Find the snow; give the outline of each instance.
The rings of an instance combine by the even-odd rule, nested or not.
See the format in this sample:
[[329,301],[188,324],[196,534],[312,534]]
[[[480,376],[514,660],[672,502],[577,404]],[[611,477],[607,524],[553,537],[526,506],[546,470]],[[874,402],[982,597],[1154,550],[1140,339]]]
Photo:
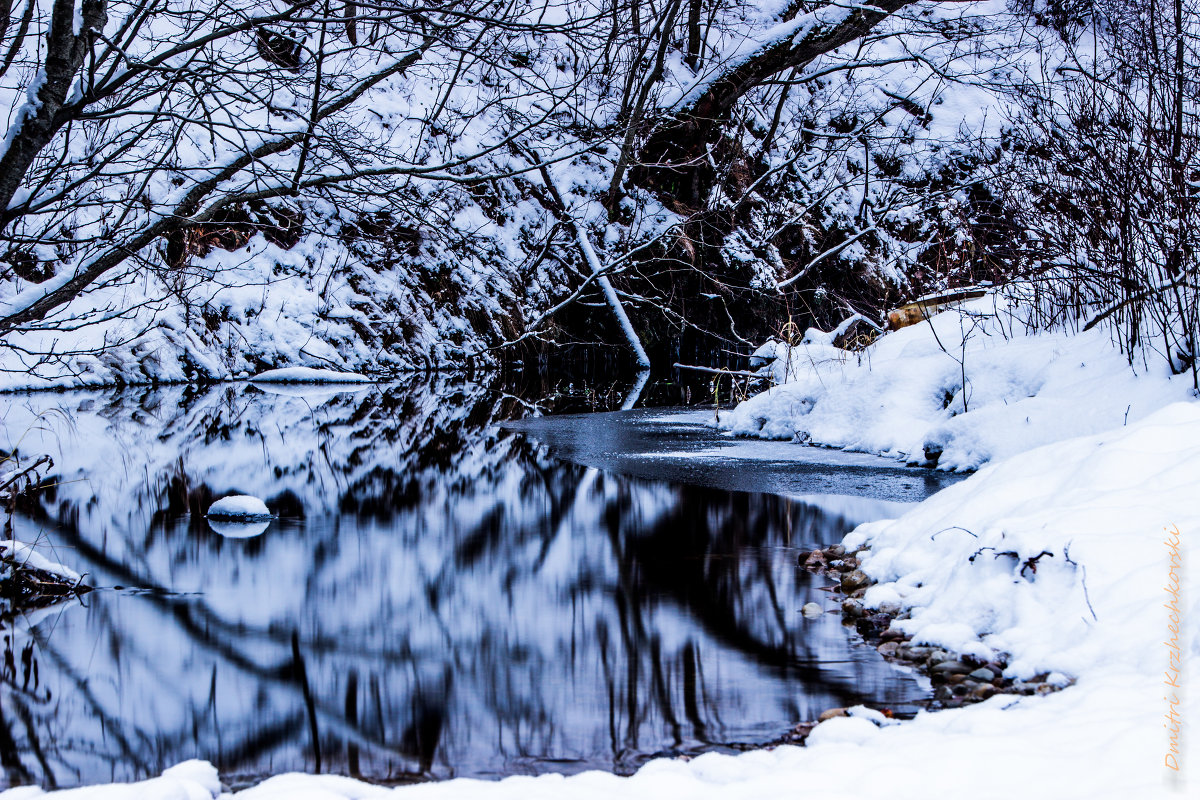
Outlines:
[[756,55],[771,48],[790,42],[790,46],[797,46],[814,30],[831,29],[853,12],[850,7],[820,6],[814,11],[777,24],[757,35],[750,35],[713,62],[720,66],[700,76],[689,86],[677,96],[667,96],[662,104],[673,112],[685,110],[698,101],[708,89],[713,81],[748,61]]
[[368,383],[372,380],[363,374],[307,367],[289,367],[269,370],[251,377],[251,381],[255,382],[276,383]]
[[[509,45],[530,61],[497,83],[487,59],[464,64],[455,47],[432,49],[418,67],[372,90],[339,117],[338,130],[353,139],[342,144],[385,167],[410,163],[426,176],[355,189],[351,204],[323,191],[307,192],[274,207],[305,218],[301,240],[286,247],[259,234],[233,248],[195,256],[187,271],[163,270],[158,245],[148,245],[138,256],[161,269],[127,263],[41,323],[9,333],[0,355],[0,390],[222,380],[268,367],[331,368],[369,373],[459,366],[468,353],[488,361],[508,319],[533,319],[570,295],[580,281],[571,264],[537,256],[556,219],[528,192],[529,163],[502,144],[518,119],[530,122],[520,139],[555,163],[576,219],[588,229],[600,264],[629,265],[628,254],[667,234],[681,218],[645,190],[629,185],[620,222],[611,220],[602,202],[620,146],[623,75],[607,75],[609,23],[591,4],[571,1],[511,11],[529,23],[571,19],[560,32],[511,31]],[[746,268],[748,282],[767,291],[797,274],[799,251],[780,252],[775,234],[801,220],[814,245],[821,231],[873,229],[884,241],[877,247],[848,246],[825,258],[824,269],[848,268],[900,286],[923,245],[894,235],[896,227],[927,226],[969,215],[956,199],[922,200],[909,192],[997,133],[1009,100],[993,86],[1052,34],[1027,25],[1000,0],[916,5],[882,23],[878,36],[815,60],[785,104],[764,180],[751,191],[753,211],[727,238],[723,254]],[[15,201],[67,184],[61,203],[22,217],[30,241],[40,241],[36,262],[53,276],[33,285],[8,270],[0,281],[0,309],[10,314],[62,285],[96,256],[166,212],[182,192],[255,144],[297,131],[307,93],[260,61],[251,39],[236,36],[213,47],[238,68],[214,79],[214,114],[195,114],[193,92],[171,95],[160,123],[147,132],[123,119],[96,120],[77,136],[56,138]],[[705,74],[697,75],[674,48],[666,54],[664,78],[650,99],[659,110],[698,95],[714,77],[713,64],[738,61],[838,21],[857,6],[837,2],[783,21],[789,2],[714,5],[706,29]],[[112,78],[188,39],[207,6],[191,4],[179,14],[153,17],[128,44]],[[847,117],[879,120],[869,134],[897,166],[900,183],[865,159],[854,137],[807,135]],[[0,84],[11,134],[37,81],[37,70],[13,68]],[[295,166],[296,153],[279,153],[229,181],[228,190],[267,188]],[[445,165],[476,156],[471,169],[495,177],[483,200]],[[366,51],[350,47],[329,58],[329,75],[354,76],[365,68]],[[761,128],[778,98],[778,86],[766,86],[745,101]],[[366,232],[378,213],[394,220],[404,244]],[[129,100],[131,116],[150,114],[161,98],[151,89]],[[240,1],[228,6],[233,17],[264,14],[262,3]],[[41,37],[29,35],[16,63],[36,62]],[[617,46],[614,63],[641,63],[632,43]],[[413,41],[397,33],[381,49],[406,53]],[[977,30],[990,37],[988,47],[946,31]],[[929,119],[915,117],[893,98],[909,98]],[[444,103],[440,124],[428,125],[426,115]],[[753,151],[757,135],[750,124],[743,145]],[[58,245],[64,224],[76,245]],[[170,159],[156,148],[177,141]],[[145,201],[118,213],[134,195]],[[243,74],[256,76],[250,95]]]
[[[861,568],[880,582],[867,592],[867,604],[900,603],[911,615],[898,624],[916,640],[982,656],[1003,652],[1012,678],[1053,672],[1071,685],[1048,697],[998,697],[969,708],[921,715],[910,723],[880,727],[868,714],[835,718],[818,726],[806,747],[652,762],[629,779],[600,773],[382,788],[335,776],[282,775],[232,795],[247,798],[582,798],[941,797],[1167,797],[1168,688],[1173,653],[1194,685],[1198,660],[1196,571],[1172,571],[1176,529],[1186,565],[1200,520],[1194,496],[1200,473],[1200,413],[1187,380],[1139,360],[1131,367],[1099,328],[1084,334],[1031,332],[990,297],[886,336],[861,354],[837,350],[828,333],[811,330],[795,348],[773,341],[754,354],[779,385],[721,416],[721,426],[736,435],[807,442],[925,462],[936,453],[938,469],[979,472],[890,521],[867,523],[846,537],[847,545],[869,547]],[[356,369],[417,365],[416,352],[437,363],[488,339],[467,325],[461,310],[436,304],[424,283],[462,288],[472,306],[498,317],[498,298],[544,308],[561,296],[566,276],[545,265],[528,277],[514,267],[551,222],[536,205],[518,196],[491,215],[458,191],[423,187],[431,219],[422,221],[422,253],[402,268],[375,274],[381,257],[337,244],[343,221],[337,210],[307,199],[312,235],[288,251],[257,236],[237,252],[214,251],[193,266],[221,272],[223,287],[187,286],[190,303],[179,302],[149,275],[118,275],[54,319],[80,334],[49,329],[11,335],[1,363],[0,388],[182,381],[195,377],[228,377],[256,364],[337,364]],[[854,82],[830,72],[810,90],[826,117],[885,91],[911,98],[931,115],[911,152],[901,152],[903,177],[918,181],[950,162],[959,126],[987,139],[1001,119],[984,76],[997,59],[966,53],[943,57],[961,73],[944,82],[936,69],[885,63],[910,46],[937,62],[916,35],[878,40],[866,52],[883,66],[857,68]],[[214,767],[193,760],[147,782],[53,793],[66,798],[210,798],[223,793]],[[372,111],[396,126],[392,138],[402,146],[445,81],[433,64],[427,73],[370,96]],[[741,58],[806,30],[806,18],[753,32],[782,5],[771,1],[713,33],[723,58]],[[847,181],[784,198],[802,210],[813,197],[819,222],[852,219],[868,199],[880,206],[890,184]],[[260,441],[248,434],[195,468],[251,489],[270,480],[251,457]],[[561,170],[578,217],[605,217],[592,195],[606,185],[608,165],[580,156]],[[465,89],[451,101],[467,122],[458,134],[467,152],[494,143],[498,116],[471,112],[492,102]],[[82,429],[108,430],[109,446],[89,456],[116,465],[130,458],[122,424],[83,410],[71,415]],[[778,159],[797,158],[803,174],[852,175],[851,157],[830,146],[800,155],[781,147]],[[405,356],[384,353],[353,330],[412,317]],[[673,56],[660,105],[687,104],[707,86]],[[613,247],[665,229],[671,216],[647,201],[628,230],[605,229]],[[364,375],[306,366],[264,372],[253,381],[367,382]],[[20,309],[72,275],[66,263],[50,281],[31,288],[9,279],[0,288],[0,309]],[[766,213],[728,241],[754,260],[755,237],[776,224]],[[77,318],[128,305],[127,296],[147,305],[127,318],[74,327]],[[156,446],[156,463],[172,464],[174,445],[197,440],[197,421]],[[462,263],[450,244],[428,245],[438,229],[474,232]],[[214,163],[223,154],[188,139],[181,157],[194,167]],[[593,98],[579,110],[602,125],[613,117],[613,99]],[[886,263],[860,265],[894,277],[909,254],[898,240]],[[34,566],[70,572],[23,545],[0,543]],[[87,237],[99,223],[83,209],[99,206],[100,190],[71,217]],[[270,514],[257,497],[220,500],[243,513]],[[900,134],[918,125],[894,107],[883,118]],[[808,108],[793,98],[782,127],[802,125]],[[220,314],[216,332],[190,313],[192,303]],[[1186,720],[1200,719],[1195,690],[1179,705]],[[246,535],[257,526],[210,523],[219,534]],[[169,176],[163,173],[146,190],[160,205]],[[9,101],[9,139],[27,109]],[[286,476],[306,498],[332,493]],[[810,75],[845,64],[833,55],[813,65]],[[534,66],[552,82],[552,48]],[[1196,769],[1194,732],[1188,739],[1184,771]],[[777,251],[765,277],[786,281]],[[3,798],[44,796],[39,788],[0,792]],[[839,254],[859,265],[868,255],[857,246]],[[122,148],[133,134],[116,132],[108,146]],[[319,450],[287,441],[302,459]],[[914,205],[893,210],[896,219],[923,211]],[[1180,601],[1169,590],[1177,578],[1186,584]],[[263,135],[297,123],[262,124]],[[87,486],[87,493],[112,493],[114,486]],[[966,4],[998,12],[1003,3]],[[63,153],[74,171],[87,163]],[[788,218],[783,202],[771,213]]]
[[833,347],[828,333],[811,329],[795,347],[771,341],[756,353],[777,385],[720,415],[719,427],[738,436],[781,439],[894,456],[915,463],[928,463],[935,452],[938,469],[964,471],[1046,444],[1135,422],[1172,402],[1191,399],[1189,376],[1171,376],[1164,365],[1135,361],[1133,366],[1113,347],[1105,331],[1095,329],[1081,334],[1027,331],[1020,310],[991,295],[940,313],[927,321],[889,333],[861,352],[853,353]]
[[[165,770],[160,777],[132,784],[114,784],[97,787],[89,787],[50,793],[55,797],[67,800],[210,800],[218,795],[220,786],[217,770],[205,761],[190,760]],[[5,800],[19,800],[47,796],[44,792],[36,787],[22,787],[0,793]]]
[[82,580],[80,575],[66,566],[50,560],[35,550],[31,545],[10,539],[0,542],[0,558],[7,559],[11,557],[15,563],[30,568],[57,575],[70,582],[77,583]]
[[254,520],[272,517],[271,512],[262,500],[256,497],[245,495],[235,495],[219,499],[210,506],[206,515],[211,519],[231,519]]

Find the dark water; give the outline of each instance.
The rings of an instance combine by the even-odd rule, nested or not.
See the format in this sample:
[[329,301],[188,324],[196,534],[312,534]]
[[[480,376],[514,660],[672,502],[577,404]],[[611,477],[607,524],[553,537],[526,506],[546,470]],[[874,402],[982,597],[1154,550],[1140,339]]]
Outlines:
[[[905,706],[925,696],[922,687],[855,642],[836,613],[805,620],[799,609],[808,601],[836,605],[795,562],[799,549],[833,541],[860,520],[886,514],[874,501],[810,502],[599,471],[552,457],[544,446],[495,424],[528,414],[526,402],[489,388],[437,382],[356,392],[279,394],[247,386],[6,397],[2,446],[55,455],[54,483],[16,521],[16,535],[83,573],[99,589],[77,602],[3,620],[6,665],[0,696],[0,759],[4,785],[66,786],[146,777],[189,757],[209,759],[233,785],[290,770],[334,772],[383,781],[599,769],[630,771],[652,756],[767,741],[834,705]],[[259,495],[282,516],[257,537],[233,538],[216,533],[200,515],[213,498],[236,492]],[[831,484],[796,479],[788,491],[828,493]],[[909,472],[908,500],[929,489]],[[619,418],[593,421],[617,432]],[[871,477],[855,466],[856,486]]]

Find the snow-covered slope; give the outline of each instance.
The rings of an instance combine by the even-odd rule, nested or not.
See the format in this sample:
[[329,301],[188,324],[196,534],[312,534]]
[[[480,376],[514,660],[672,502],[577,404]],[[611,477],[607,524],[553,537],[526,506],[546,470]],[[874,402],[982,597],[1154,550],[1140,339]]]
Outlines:
[[[184,261],[160,238],[44,320],[6,333],[0,347],[0,389],[214,379],[294,366],[383,374],[415,368],[460,366],[471,353],[487,362],[488,347],[513,338],[584,281],[577,246],[547,206],[534,157],[554,162],[552,172],[620,286],[733,327],[765,323],[745,316],[741,297],[774,297],[775,282],[818,292],[805,300],[819,317],[842,314],[841,303],[819,289],[832,283],[878,298],[914,280],[923,285],[955,276],[918,276],[933,228],[942,247],[976,211],[971,195],[937,188],[974,170],[978,140],[993,141],[1005,102],[991,87],[1030,51],[1038,30],[1021,30],[1002,0],[912,4],[862,47],[852,45],[815,61],[784,96],[775,84],[754,91],[728,131],[730,155],[716,164],[716,186],[699,208],[684,208],[627,180],[620,208],[610,214],[602,203],[622,154],[629,101],[622,89],[647,77],[640,40],[590,0],[553,0],[512,11],[513,19],[491,30],[461,21],[459,37],[477,37],[468,49],[453,36],[424,53],[417,66],[370,89],[327,133],[341,146],[383,166],[407,165],[412,171],[391,182],[358,184],[342,194],[321,188],[230,211],[230,219],[186,232]],[[88,129],[89,145],[78,152],[61,142],[62,164],[48,169],[46,181],[66,193],[58,205],[22,216],[19,239],[0,258],[0,318],[64,283],[96,254],[166,212],[180,185],[258,141],[295,130],[314,66],[307,61],[288,74],[235,36],[216,53],[238,69],[213,79],[221,137],[190,121],[176,137],[172,121],[192,114],[193,92],[171,97],[180,107],[144,135],[120,115]],[[703,65],[695,71],[669,36],[660,82],[649,81],[647,122],[669,113],[676,100],[775,30],[790,4],[774,0],[760,4],[717,4],[711,11]],[[678,225],[693,215],[728,218],[704,269],[719,277],[670,301],[676,263],[692,246]],[[20,63],[0,80],[0,96],[12,122],[21,115],[36,53],[29,36]],[[630,277],[628,252],[653,244],[642,252],[669,256],[655,289]],[[369,55],[348,44],[339,24],[324,70],[362,71]],[[157,19],[131,52],[143,59],[174,46],[174,21]],[[268,178],[297,167],[294,152],[265,161]],[[379,49],[413,47],[417,37],[402,26]],[[143,115],[159,101],[157,84],[129,102]],[[645,302],[634,307],[640,325],[666,326]],[[317,35],[297,22],[286,34],[314,48]],[[141,7],[111,3],[110,28]],[[227,14],[262,12],[261,4],[240,2]],[[247,99],[237,81],[263,81]],[[256,187],[263,176],[254,174],[233,188]]]

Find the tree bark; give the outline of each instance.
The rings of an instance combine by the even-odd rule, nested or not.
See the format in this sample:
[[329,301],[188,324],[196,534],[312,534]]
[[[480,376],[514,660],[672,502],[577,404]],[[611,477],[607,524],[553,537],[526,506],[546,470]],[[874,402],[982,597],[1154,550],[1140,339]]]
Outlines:
[[54,0],[46,43],[46,55],[39,85],[33,98],[20,111],[7,149],[0,157],[0,217],[8,220],[8,209],[26,174],[37,156],[66,121],[58,114],[90,48],[93,32],[100,32],[107,22],[106,0],[83,0],[79,34],[74,32],[75,0]]

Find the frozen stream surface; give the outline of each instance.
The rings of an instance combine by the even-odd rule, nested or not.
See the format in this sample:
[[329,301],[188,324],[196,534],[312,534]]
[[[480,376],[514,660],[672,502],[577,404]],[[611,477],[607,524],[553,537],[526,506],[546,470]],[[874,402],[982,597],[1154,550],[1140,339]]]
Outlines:
[[[858,522],[896,514],[896,503],[917,501],[954,478],[872,458],[771,443],[738,443],[703,427],[700,413],[641,412],[546,419],[502,428],[527,413],[525,404],[488,388],[439,380],[406,386],[299,389],[228,385],[202,391],[180,387],[5,396],[0,445],[54,456],[53,485],[15,519],[15,535],[78,571],[99,589],[77,602],[2,618],[5,660],[0,692],[0,787],[30,784],[51,788],[147,777],[190,757],[208,760],[235,786],[287,771],[336,772],[380,782],[601,769],[627,773],[652,757],[767,742],[828,708],[862,703],[904,711],[925,697],[927,686],[886,664],[831,612],[808,620],[799,611],[809,601],[837,609],[821,582],[795,566],[799,550],[835,541]],[[234,493],[263,498],[276,518],[243,539],[223,534],[202,516],[211,501]]]

